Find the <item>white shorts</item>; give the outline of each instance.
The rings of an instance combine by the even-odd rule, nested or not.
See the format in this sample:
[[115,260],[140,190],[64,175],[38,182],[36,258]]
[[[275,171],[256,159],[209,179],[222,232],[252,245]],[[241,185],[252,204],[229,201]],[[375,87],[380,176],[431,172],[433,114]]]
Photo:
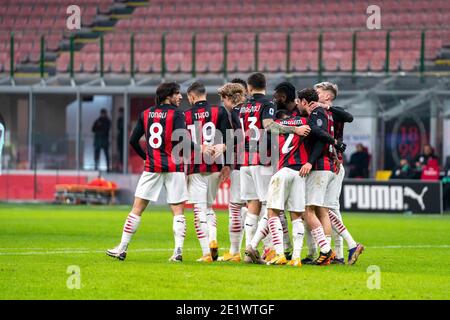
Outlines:
[[258,200],[262,202],[266,202],[267,196],[268,187],[273,173],[272,167],[268,166],[256,165],[254,166],[242,166],[240,169],[241,197],[241,199],[245,201],[252,200]]
[[281,210],[281,211],[288,210],[292,212],[305,212],[305,178],[298,175],[298,171],[286,167],[279,170],[271,179],[268,191],[267,200],[267,208]]
[[329,195],[325,198],[325,203],[324,207],[326,207],[332,209],[339,210],[340,208],[340,202],[339,202],[342,186],[343,181],[345,176],[345,170],[343,165],[341,163],[340,168],[340,170],[338,174],[334,174],[332,179],[329,185],[327,194]]
[[241,199],[241,191],[240,174],[240,170],[232,170],[231,174],[230,175],[230,184],[231,182],[230,191],[230,202],[233,203],[245,203],[245,201]]
[[186,182],[186,177],[184,172],[165,172],[161,173],[149,172],[143,172],[139,180],[136,190],[135,197],[155,202],[158,198],[163,186],[165,187],[167,194],[167,203],[172,204],[176,204],[184,202],[188,199],[187,187]]
[[329,196],[329,186],[332,180],[335,173],[328,171],[311,171],[306,179],[306,206],[314,206],[325,207],[325,201]]
[[216,172],[212,173],[196,173],[188,175],[188,193],[189,203],[199,204],[203,204],[212,205],[216,198],[219,186],[219,182],[220,172]]

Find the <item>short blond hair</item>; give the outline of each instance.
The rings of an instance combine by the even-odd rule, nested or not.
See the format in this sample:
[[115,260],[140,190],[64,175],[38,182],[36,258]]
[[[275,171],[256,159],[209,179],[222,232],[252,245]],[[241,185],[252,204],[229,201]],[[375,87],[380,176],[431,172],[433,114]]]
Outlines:
[[336,98],[338,94],[338,85],[330,82],[322,82],[315,85],[314,84],[314,89],[319,89],[319,88],[323,90],[332,92],[334,97],[333,96],[333,100],[336,99]]
[[244,102],[246,98],[246,90],[241,84],[235,83],[227,83],[218,89],[218,93],[222,98],[226,97],[230,98],[231,101],[235,106]]

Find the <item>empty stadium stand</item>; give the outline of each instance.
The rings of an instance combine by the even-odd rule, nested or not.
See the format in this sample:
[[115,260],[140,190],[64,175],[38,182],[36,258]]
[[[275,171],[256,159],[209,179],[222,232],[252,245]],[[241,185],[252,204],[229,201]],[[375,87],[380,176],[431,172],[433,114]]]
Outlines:
[[[385,0],[376,2],[382,9],[382,30],[367,30],[366,25],[368,1],[346,0],[320,0],[313,2],[290,0],[271,1],[267,0],[248,1],[232,0],[218,2],[206,0],[153,0],[149,1],[77,0],[82,12],[82,30],[75,32],[66,29],[67,6],[73,1],[63,0],[51,0],[35,1],[30,0],[12,1],[6,0],[0,7],[0,72],[10,72],[11,40],[10,33],[14,31],[14,70],[19,71],[37,71],[40,59],[40,36],[45,35],[45,66],[47,72],[67,73],[70,67],[69,36],[75,35],[75,47],[74,72],[97,73],[103,67],[103,72],[120,73],[129,73],[131,68],[131,46],[130,35],[134,32],[134,71],[138,73],[161,73],[163,55],[166,71],[170,73],[191,72],[194,62],[196,71],[202,73],[222,73],[225,64],[228,72],[248,72],[256,69],[268,72],[316,72],[321,66],[325,72],[352,72],[353,54],[353,35],[356,30],[356,72],[383,72],[386,66],[386,36],[390,29],[390,49],[389,70],[393,72],[418,70],[421,51],[421,30],[425,30],[425,56],[428,66],[434,67],[436,61],[445,56],[450,46],[450,1],[444,0]],[[319,35],[322,31],[322,65],[319,64]],[[100,42],[98,37],[103,34],[103,65],[100,57]],[[193,33],[195,33],[195,60],[193,56]],[[164,49],[162,37],[165,32]]]

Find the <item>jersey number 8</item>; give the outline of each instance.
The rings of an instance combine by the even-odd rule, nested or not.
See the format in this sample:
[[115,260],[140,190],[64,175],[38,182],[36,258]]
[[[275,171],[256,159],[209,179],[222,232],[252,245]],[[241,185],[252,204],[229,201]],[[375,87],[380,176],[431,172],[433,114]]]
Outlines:
[[150,135],[149,140],[149,144],[152,148],[157,149],[161,146],[162,142],[162,136],[163,128],[161,124],[159,123],[154,123],[150,126],[149,131]]

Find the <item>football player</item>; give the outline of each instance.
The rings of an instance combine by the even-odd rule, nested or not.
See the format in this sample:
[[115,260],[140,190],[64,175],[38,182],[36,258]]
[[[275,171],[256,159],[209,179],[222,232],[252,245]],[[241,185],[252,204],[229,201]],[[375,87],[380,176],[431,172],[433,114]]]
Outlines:
[[286,126],[300,127],[303,132],[300,136],[292,133],[278,135],[278,146],[279,154],[278,171],[271,179],[269,187],[267,199],[268,217],[269,217],[268,224],[273,244],[277,255],[266,263],[270,265],[280,265],[288,263],[285,254],[283,227],[279,216],[284,215],[284,210],[290,211],[294,244],[292,259],[288,264],[294,266],[301,266],[300,255],[303,243],[304,227],[302,219],[302,215],[305,209],[305,177],[299,176],[299,170],[308,160],[308,153],[303,143],[303,138],[308,135],[310,129],[307,123],[307,119],[298,116],[290,117],[291,112],[282,109],[278,111],[278,115],[281,119],[275,121]]
[[[245,162],[241,169],[241,185],[243,196],[248,202],[248,212],[245,223],[246,237],[247,242],[246,249],[246,262],[260,263],[264,263],[259,254],[257,247],[260,241],[269,233],[267,212],[265,205],[268,187],[272,173],[272,168],[267,165],[262,165],[260,156],[262,152],[261,144],[266,142],[266,151],[271,151],[271,141],[270,134],[291,134],[302,135],[304,130],[299,127],[283,125],[275,121],[275,105],[265,97],[266,87],[266,81],[264,75],[260,73],[255,73],[250,76],[248,80],[249,89],[252,96],[241,108],[240,116],[242,125],[246,134],[245,137]],[[261,212],[261,218],[258,223],[258,216],[253,212]]]
[[[163,187],[167,190],[167,201],[173,213],[173,232],[175,240],[175,246],[172,257],[168,261],[182,262],[182,252],[186,231],[186,222],[183,210],[184,204],[188,197],[184,167],[182,156],[176,157],[172,154],[173,149],[182,141],[172,141],[172,134],[177,130],[186,130],[186,124],[184,114],[179,108],[182,97],[178,83],[162,83],[156,90],[156,106],[147,109],[140,113],[138,121],[130,137],[130,144],[139,156],[145,161],[144,170],[139,180],[136,190],[134,204],[126,219],[120,244],[114,248],[106,251],[107,255],[122,260],[126,259],[128,245],[133,235],[137,230],[141,221],[141,217],[149,202],[157,200]],[[212,148],[208,146],[202,146],[198,148],[204,153],[212,153]],[[143,151],[138,141],[145,135],[146,147]]]
[[217,155],[223,153],[226,144],[224,144],[227,131],[231,126],[226,109],[220,106],[213,106],[209,105],[206,99],[206,88],[202,83],[194,82],[187,90],[188,99],[192,107],[185,111],[186,124],[191,136],[192,141],[199,145],[214,145],[215,155],[213,156],[204,155],[192,149],[191,158],[187,167],[189,203],[194,204],[194,216],[195,228],[202,250],[202,257],[197,260],[199,262],[211,262],[217,260],[218,256],[217,229],[217,220],[212,205],[216,197],[220,183],[229,177],[230,170],[229,166],[224,166],[223,158],[217,158]]
[[[218,89],[218,93],[224,106],[230,114],[231,122],[234,132],[232,144],[234,148],[234,154],[232,158],[232,170],[230,176],[230,185],[229,216],[229,228],[230,250],[218,259],[220,261],[241,262],[241,257],[240,252],[243,233],[243,221],[246,212],[245,201],[241,200],[240,185],[240,166],[237,160],[237,144],[243,142],[243,137],[239,117],[239,112],[242,105],[246,99],[246,90],[243,85],[247,84],[241,80],[234,83],[228,83]],[[227,141],[227,147],[231,144]]]
[[[334,173],[333,153],[334,149],[332,144],[326,143],[316,139],[309,139],[308,143],[310,151],[310,159],[300,168],[300,176],[307,176],[306,181],[306,205],[304,218],[312,234],[315,241],[321,248],[319,256],[313,263],[317,265],[328,265],[335,258],[335,254],[330,245],[331,237],[331,223],[328,214],[328,210],[324,207],[326,198],[328,198],[328,187],[333,177]],[[333,119],[331,113],[326,111],[322,108],[316,106],[312,103],[318,101],[318,94],[314,88],[307,88],[298,92],[298,98],[305,107],[306,104],[309,116],[308,123],[315,131],[328,133],[329,135],[334,137]]]
[[[330,263],[339,264],[344,264],[343,247],[343,238],[345,239],[349,249],[347,263],[351,265],[355,263],[364,249],[363,245],[355,242],[355,241],[343,223],[340,211],[340,205],[339,201],[343,180],[345,176],[345,171],[342,159],[342,152],[337,151],[336,164],[336,175],[334,175],[329,187],[329,197],[326,198],[325,205],[329,210],[328,211],[333,230],[332,234],[335,246],[336,258]],[[345,123],[349,123],[353,121],[353,116],[342,108],[331,105],[338,95],[338,88],[336,84],[329,82],[323,82],[315,85],[314,87],[318,93],[319,99],[317,106],[322,107],[332,113],[334,125],[334,134],[336,139],[343,139],[343,132]]]

